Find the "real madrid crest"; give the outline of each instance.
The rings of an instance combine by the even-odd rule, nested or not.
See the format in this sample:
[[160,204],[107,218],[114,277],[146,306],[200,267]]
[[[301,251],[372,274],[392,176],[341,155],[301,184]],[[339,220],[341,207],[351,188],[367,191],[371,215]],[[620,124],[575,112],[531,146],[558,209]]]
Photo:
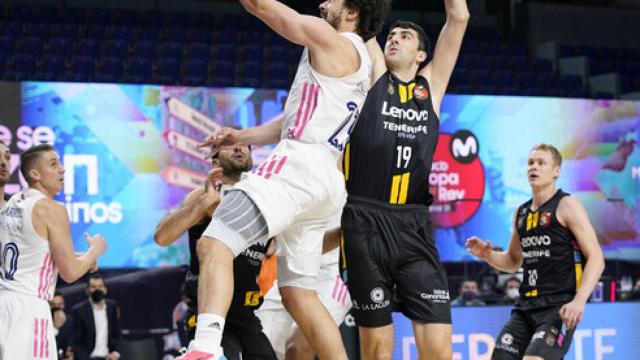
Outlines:
[[387,89],[388,94],[392,96],[394,95],[395,91],[395,87],[393,83],[392,82],[388,82]]

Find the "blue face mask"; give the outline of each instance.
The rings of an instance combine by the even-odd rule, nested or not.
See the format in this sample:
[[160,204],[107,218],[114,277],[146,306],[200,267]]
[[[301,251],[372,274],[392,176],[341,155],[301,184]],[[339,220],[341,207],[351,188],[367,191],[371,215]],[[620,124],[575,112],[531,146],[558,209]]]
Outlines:
[[464,301],[470,301],[474,300],[477,296],[477,295],[475,292],[471,291],[464,291],[462,295]]

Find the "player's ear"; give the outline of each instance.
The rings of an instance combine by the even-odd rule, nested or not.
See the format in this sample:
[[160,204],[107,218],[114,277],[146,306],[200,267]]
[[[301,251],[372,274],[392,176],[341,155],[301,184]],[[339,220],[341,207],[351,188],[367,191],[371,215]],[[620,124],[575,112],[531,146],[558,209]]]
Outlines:
[[219,165],[219,159],[212,159],[212,166],[214,167],[218,167]]
[[427,58],[427,52],[422,50],[419,50],[417,54],[416,61],[419,64],[423,63]]

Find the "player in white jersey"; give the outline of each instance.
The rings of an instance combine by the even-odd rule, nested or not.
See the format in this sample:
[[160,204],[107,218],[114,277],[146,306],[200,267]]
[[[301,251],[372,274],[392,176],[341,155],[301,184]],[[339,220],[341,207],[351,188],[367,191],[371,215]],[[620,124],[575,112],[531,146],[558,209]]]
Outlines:
[[104,237],[85,235],[89,244],[89,250],[83,254],[74,253],[67,212],[63,205],[52,199],[62,189],[64,170],[53,147],[44,143],[31,148],[21,154],[21,171],[29,186],[13,196],[0,211],[0,249],[2,253],[0,260],[0,360],[25,359],[57,359],[56,346],[49,304],[55,289],[58,273],[66,283],[75,281],[91,269],[96,267],[96,260],[107,249]]
[[364,42],[379,31],[388,11],[390,0],[327,0],[319,6],[323,19],[302,15],[275,0],[240,0],[246,10],[259,18],[275,31],[292,42],[306,47],[285,107],[283,119],[253,129],[239,130],[225,128],[212,135],[206,145],[222,145],[230,143],[262,144],[279,143],[269,157],[253,172],[244,177],[222,201],[197,247],[200,264],[199,313],[196,337],[184,359],[217,358],[221,352],[219,346],[233,287],[232,259],[251,244],[265,237],[279,236],[278,281],[284,305],[301,329],[320,359],[347,359],[336,324],[320,302],[313,288],[319,271],[321,251],[326,219],[341,209],[346,197],[342,175],[337,166],[338,159],[369,88],[371,64]]
[[[273,287],[265,294],[263,306],[255,312],[263,325],[263,331],[271,343],[279,360],[313,360],[315,353],[300,330],[284,307],[278,290],[276,281]],[[339,243],[340,229],[336,228],[340,225],[340,219],[341,211],[329,220],[327,228],[332,229],[325,234],[320,269],[315,288],[321,303],[327,310],[338,327],[343,322],[352,305],[348,290],[339,274]]]

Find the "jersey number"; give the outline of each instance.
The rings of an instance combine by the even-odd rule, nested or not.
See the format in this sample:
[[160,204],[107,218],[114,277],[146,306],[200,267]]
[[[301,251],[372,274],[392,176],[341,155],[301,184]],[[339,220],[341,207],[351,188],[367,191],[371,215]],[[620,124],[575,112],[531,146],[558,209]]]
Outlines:
[[19,252],[18,246],[14,243],[11,242],[6,244],[0,253],[0,278],[4,278],[6,280],[13,280],[17,267],[18,262]]
[[538,277],[537,269],[532,269],[534,270],[528,270],[528,282],[529,286],[536,286]]
[[397,168],[407,168],[411,158],[412,154],[412,148],[408,146],[397,146]]

